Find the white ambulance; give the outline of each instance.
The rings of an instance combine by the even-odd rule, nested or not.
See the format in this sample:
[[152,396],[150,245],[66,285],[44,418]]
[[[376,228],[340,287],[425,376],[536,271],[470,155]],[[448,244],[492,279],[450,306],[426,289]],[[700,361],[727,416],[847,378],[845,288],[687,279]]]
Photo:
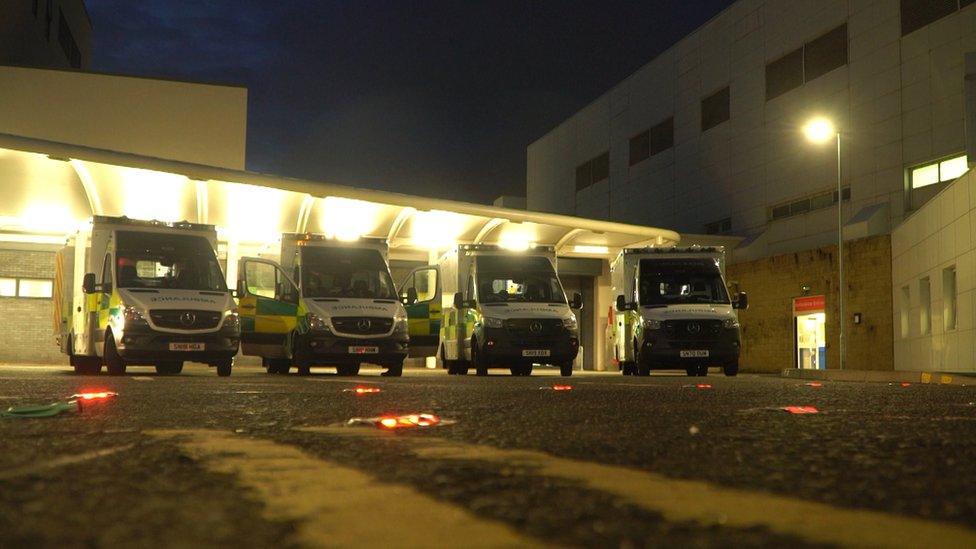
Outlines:
[[236,306],[215,253],[217,235],[214,226],[183,222],[173,223],[134,220],[129,218],[95,216],[90,231],[83,230],[70,237],[66,246],[57,253],[55,302],[56,336],[58,344],[78,373],[97,374],[104,363],[109,374],[122,375],[128,365],[153,365],[160,374],[180,374],[185,361],[203,362],[217,368],[218,375],[229,376],[239,347],[240,325]]

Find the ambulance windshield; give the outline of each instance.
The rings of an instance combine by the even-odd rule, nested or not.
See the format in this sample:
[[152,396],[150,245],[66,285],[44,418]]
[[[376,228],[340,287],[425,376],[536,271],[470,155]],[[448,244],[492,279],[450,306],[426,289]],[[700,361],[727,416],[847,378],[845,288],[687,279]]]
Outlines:
[[311,298],[344,298],[397,299],[396,292],[388,267],[380,252],[374,249],[331,247],[303,247],[301,275],[303,296]]
[[517,302],[556,303],[567,303],[565,295],[550,261],[546,257],[532,256],[487,256],[477,256],[478,299],[484,303]]
[[202,236],[128,231],[118,231],[115,259],[117,284],[119,288],[141,288],[209,291],[227,291],[226,283],[212,248],[208,240]]
[[642,259],[640,263],[639,292],[641,306],[665,306],[671,304],[730,304],[729,297],[718,266],[713,259]]

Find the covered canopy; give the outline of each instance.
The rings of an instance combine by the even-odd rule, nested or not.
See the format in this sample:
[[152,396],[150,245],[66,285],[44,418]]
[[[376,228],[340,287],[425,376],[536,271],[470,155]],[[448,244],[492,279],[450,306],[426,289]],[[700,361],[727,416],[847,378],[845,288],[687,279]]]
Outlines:
[[442,250],[456,243],[487,243],[522,248],[535,244],[556,246],[558,255],[584,257],[609,257],[623,247],[676,245],[680,238],[677,233],[664,229],[415,196],[180,162],[9,135],[0,133],[0,185],[5,199],[0,202],[0,240],[63,235],[85,223],[93,214],[170,221],[184,220],[216,225],[222,239],[248,244],[271,244],[284,232],[320,232],[343,240],[366,236],[387,238],[393,258],[426,258],[430,251]]

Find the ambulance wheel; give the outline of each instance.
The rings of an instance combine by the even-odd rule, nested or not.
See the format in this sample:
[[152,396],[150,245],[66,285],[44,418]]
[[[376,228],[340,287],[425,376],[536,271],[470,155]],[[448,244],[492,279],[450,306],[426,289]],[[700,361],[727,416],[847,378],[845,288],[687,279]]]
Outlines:
[[360,364],[348,364],[344,365],[337,365],[337,375],[342,376],[355,376],[359,374],[360,370]]
[[723,371],[725,376],[732,377],[737,375],[739,368],[738,360],[737,361],[727,364],[723,367]]
[[233,359],[228,359],[216,363],[217,373],[219,377],[227,377],[231,375],[233,366]]
[[635,375],[643,377],[649,376],[651,372],[651,364],[640,362],[635,363]]
[[560,374],[564,377],[568,377],[572,376],[573,372],[573,362],[566,362],[559,365],[560,369]]
[[155,366],[156,373],[160,375],[173,375],[181,373],[183,368],[183,361],[167,361],[158,363]]
[[104,360],[107,371],[109,375],[123,375],[127,369],[124,361],[117,351],[114,337],[110,331],[105,333]]
[[398,377],[402,376],[403,366],[403,361],[398,363],[388,365],[387,370],[381,373],[381,376],[388,377]]
[[477,346],[477,340],[472,339],[471,344],[471,361],[477,376],[488,376],[488,365],[486,360],[482,358]]

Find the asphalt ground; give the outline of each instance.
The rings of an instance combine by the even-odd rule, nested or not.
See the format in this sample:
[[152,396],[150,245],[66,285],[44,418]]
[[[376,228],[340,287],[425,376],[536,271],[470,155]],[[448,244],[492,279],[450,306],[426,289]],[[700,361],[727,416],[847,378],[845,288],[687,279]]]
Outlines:
[[[438,371],[408,370],[402,378],[379,378],[379,369],[351,379],[314,369],[312,376],[270,376],[256,368],[239,368],[227,379],[202,366],[189,365],[181,376],[161,376],[133,367],[125,377],[77,376],[65,368],[0,366],[0,407],[50,403],[80,392],[114,390],[119,396],[85,406],[81,411],[43,419],[0,418],[0,547],[377,546],[754,546],[897,545],[976,546],[976,387],[888,383],[808,382],[763,376],[689,378],[678,374],[644,378],[592,374],[561,378],[546,371],[528,378],[504,375],[453,377]],[[347,420],[427,411],[445,420],[438,426],[387,431],[371,426],[346,426]],[[811,406],[817,414],[790,414],[782,407]],[[378,387],[382,392],[356,395],[356,386]],[[572,390],[552,390],[565,382]]]

